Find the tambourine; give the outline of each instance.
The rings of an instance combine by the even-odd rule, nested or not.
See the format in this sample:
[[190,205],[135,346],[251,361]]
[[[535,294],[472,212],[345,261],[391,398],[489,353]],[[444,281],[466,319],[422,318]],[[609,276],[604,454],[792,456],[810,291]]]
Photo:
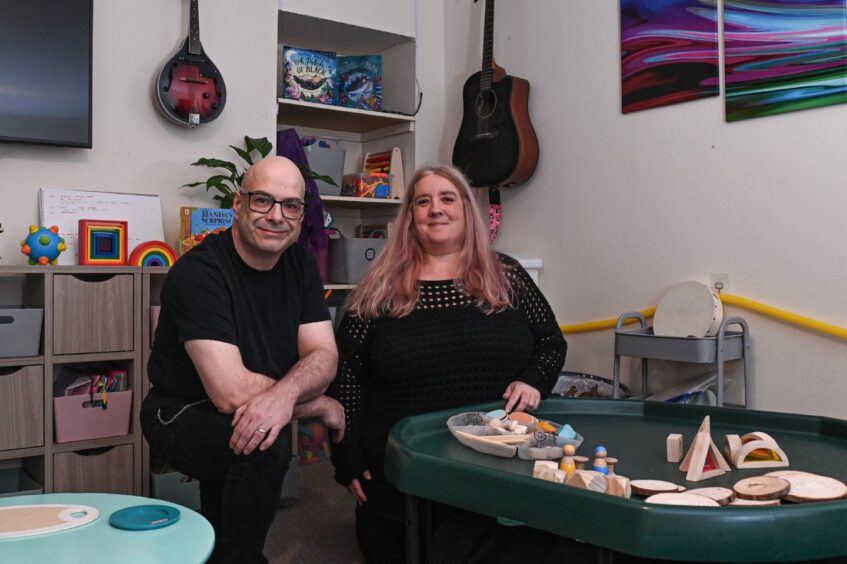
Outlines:
[[711,337],[716,335],[723,318],[723,311],[722,304],[717,294],[704,284],[692,281],[679,284],[667,291],[657,306],[653,321],[653,330],[655,335],[677,337]]

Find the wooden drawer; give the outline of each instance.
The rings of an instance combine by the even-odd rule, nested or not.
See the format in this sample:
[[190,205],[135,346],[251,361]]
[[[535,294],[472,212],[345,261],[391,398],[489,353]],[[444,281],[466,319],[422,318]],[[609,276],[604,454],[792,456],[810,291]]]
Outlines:
[[53,354],[71,354],[128,351],[133,349],[133,312],[133,274],[103,275],[63,275],[54,275]]
[[32,366],[0,368],[0,451],[44,446],[44,411],[43,366]]
[[87,451],[56,453],[53,458],[54,482],[54,492],[88,492],[133,494],[133,445],[120,445],[101,452],[101,448]]

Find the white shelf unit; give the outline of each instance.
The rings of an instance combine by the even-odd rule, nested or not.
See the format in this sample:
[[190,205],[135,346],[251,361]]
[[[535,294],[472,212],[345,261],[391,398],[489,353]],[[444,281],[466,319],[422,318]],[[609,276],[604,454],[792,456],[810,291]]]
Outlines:
[[[415,118],[411,116],[417,106],[417,93],[415,75],[415,37],[368,28],[279,9],[278,15],[278,48],[277,67],[278,129],[295,127],[301,136],[307,135],[337,140],[345,152],[344,174],[361,171],[363,153],[385,151],[397,146],[401,149],[406,182],[415,169]],[[383,74],[383,107],[390,111],[376,112],[282,99],[282,49],[284,45],[334,52],[340,55],[355,55],[378,54],[382,56]],[[323,203],[335,219],[335,225],[347,237],[354,237],[356,225],[386,223],[394,219],[400,201],[322,196]]]

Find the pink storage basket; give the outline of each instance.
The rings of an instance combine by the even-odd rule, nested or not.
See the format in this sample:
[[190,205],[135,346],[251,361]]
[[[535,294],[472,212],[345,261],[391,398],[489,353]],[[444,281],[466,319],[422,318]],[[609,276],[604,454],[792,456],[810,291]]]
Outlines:
[[[83,395],[60,397],[54,397],[54,418],[55,442],[62,443],[125,435],[129,434],[129,428],[132,400],[132,390],[108,393],[106,410],[99,406],[91,407],[84,407],[90,400],[89,394]],[[99,394],[94,396],[95,400],[103,399]]]

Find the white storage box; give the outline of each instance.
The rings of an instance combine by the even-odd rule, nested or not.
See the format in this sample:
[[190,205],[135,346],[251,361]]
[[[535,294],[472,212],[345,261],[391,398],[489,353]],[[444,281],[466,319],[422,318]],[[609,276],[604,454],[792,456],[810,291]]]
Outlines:
[[17,357],[38,356],[40,348],[43,316],[43,308],[15,307],[0,306],[0,357]]
[[162,473],[150,472],[151,482],[151,493],[154,498],[172,502],[197,511],[200,511],[200,496],[199,481],[176,471]]
[[387,239],[367,238],[342,238],[342,239],[329,239],[328,256],[328,283],[341,284],[353,284],[358,283],[370,265],[384,248]]
[[316,182],[320,195],[340,196],[341,191],[342,179],[345,156],[345,150],[340,147],[337,142],[318,138],[314,143],[303,147],[311,170],[318,175],[328,176],[335,181],[336,187],[317,179]]

